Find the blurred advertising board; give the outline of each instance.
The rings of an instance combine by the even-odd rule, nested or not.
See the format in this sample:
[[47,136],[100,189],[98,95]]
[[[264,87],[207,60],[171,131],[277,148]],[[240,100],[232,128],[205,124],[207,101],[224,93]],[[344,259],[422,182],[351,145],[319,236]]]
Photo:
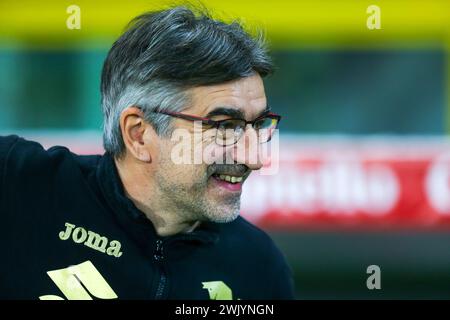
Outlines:
[[249,219],[266,228],[283,229],[326,229],[347,228],[354,229],[431,228],[450,228],[450,142],[444,138],[406,137],[330,137],[293,137],[281,139],[279,166],[278,173],[274,175],[251,175],[244,187],[242,203],[242,213]]

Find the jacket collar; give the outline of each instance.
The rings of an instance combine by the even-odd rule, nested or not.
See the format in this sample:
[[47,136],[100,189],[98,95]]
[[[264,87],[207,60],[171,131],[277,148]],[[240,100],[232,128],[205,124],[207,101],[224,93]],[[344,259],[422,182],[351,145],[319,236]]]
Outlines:
[[100,159],[96,175],[98,184],[105,200],[113,213],[117,221],[129,236],[141,246],[153,253],[154,243],[157,239],[167,240],[171,242],[176,240],[189,241],[193,241],[203,243],[214,243],[218,241],[220,228],[219,224],[210,222],[202,222],[193,232],[174,235],[169,237],[163,238],[159,237],[151,221],[134,204],[129,198],[125,196],[124,188],[119,176],[113,157],[106,152]]

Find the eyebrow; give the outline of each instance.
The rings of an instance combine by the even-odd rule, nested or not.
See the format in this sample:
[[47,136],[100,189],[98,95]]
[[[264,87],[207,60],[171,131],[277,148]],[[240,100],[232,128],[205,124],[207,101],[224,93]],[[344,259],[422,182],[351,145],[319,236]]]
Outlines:
[[[241,119],[245,119],[245,117],[244,113],[240,110],[235,108],[227,107],[219,107],[209,112],[206,116],[206,118],[210,118],[211,117],[220,115],[229,116],[233,118]],[[271,110],[269,106],[265,106],[267,107],[255,118],[257,118],[265,114],[270,112],[270,110]]]

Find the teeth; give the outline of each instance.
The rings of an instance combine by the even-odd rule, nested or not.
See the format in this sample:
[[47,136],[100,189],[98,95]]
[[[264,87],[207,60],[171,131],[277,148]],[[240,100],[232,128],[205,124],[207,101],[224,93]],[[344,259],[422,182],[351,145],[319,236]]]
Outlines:
[[238,177],[226,175],[219,175],[219,179],[229,182],[234,183],[238,183],[242,181],[243,179],[243,177]]

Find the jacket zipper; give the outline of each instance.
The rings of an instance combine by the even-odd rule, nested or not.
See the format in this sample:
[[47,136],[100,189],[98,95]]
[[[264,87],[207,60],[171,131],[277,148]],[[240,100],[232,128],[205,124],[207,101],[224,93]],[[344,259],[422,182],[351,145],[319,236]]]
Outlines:
[[161,272],[158,286],[156,292],[155,299],[157,300],[162,299],[167,280],[167,278],[162,262],[164,259],[163,245],[163,241],[158,239],[156,242],[156,250],[154,255],[154,259],[160,264],[160,270]]

